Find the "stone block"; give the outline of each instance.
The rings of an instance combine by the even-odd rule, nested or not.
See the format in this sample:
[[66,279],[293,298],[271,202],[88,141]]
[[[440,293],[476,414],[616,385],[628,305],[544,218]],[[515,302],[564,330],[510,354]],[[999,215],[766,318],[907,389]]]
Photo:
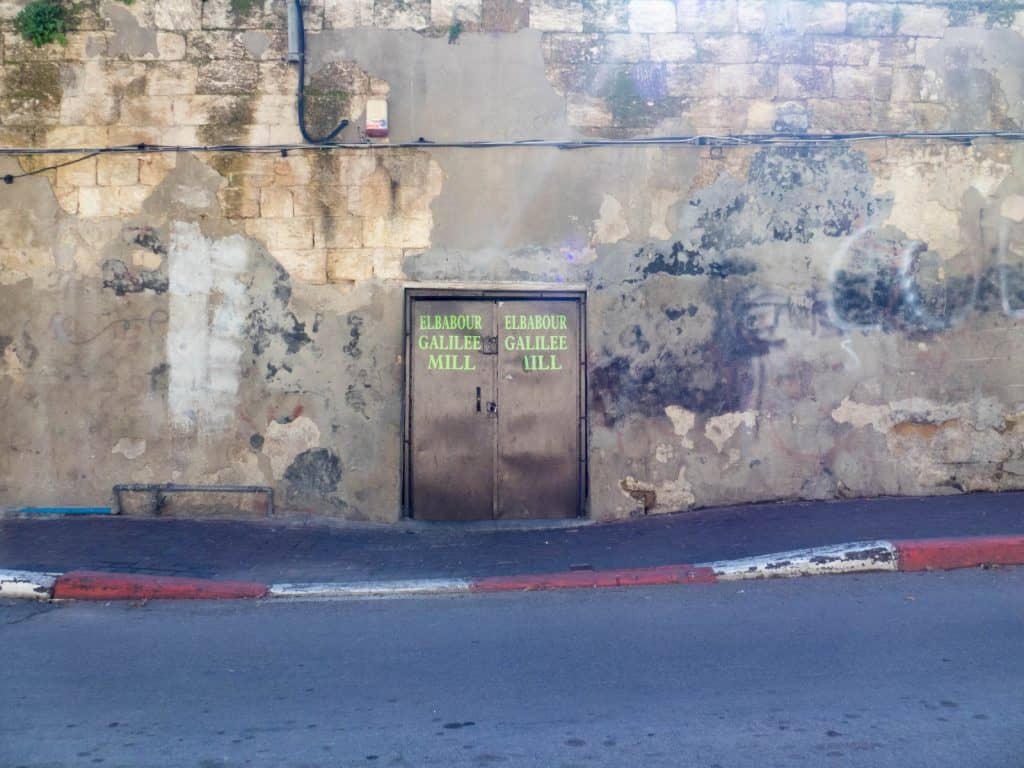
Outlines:
[[530,13],[530,0],[482,0],[482,20],[484,32],[511,33],[529,27]]
[[47,45],[39,47],[21,37],[21,35],[13,32],[5,32],[2,37],[3,43],[4,63],[14,63],[47,61],[56,62],[64,60],[65,56],[65,50],[63,46],[57,45]]
[[[767,27],[770,7],[769,0],[746,0],[738,4],[737,17],[737,31],[742,34],[762,34]],[[685,30],[685,26],[681,25],[681,29]]]
[[96,178],[98,186],[119,186],[134,185],[139,182],[139,162],[137,154],[105,154],[96,158]]
[[202,62],[198,66],[196,93],[201,94],[234,95],[252,95],[257,93],[259,81],[259,65],[253,61],[225,59],[216,59]]
[[880,115],[879,129],[899,131],[932,131],[948,129],[950,125],[950,110],[944,103],[904,103],[892,102],[885,105],[886,111]]
[[145,82],[146,92],[152,96],[177,96],[194,94],[196,90],[198,74],[196,67],[189,63],[173,62],[154,64],[150,66]]
[[588,33],[620,33],[629,31],[628,0],[589,0],[583,4],[583,32]]
[[80,216],[88,218],[119,216],[121,211],[117,198],[107,188],[93,187],[81,187],[79,191],[79,197],[78,211]]
[[831,96],[833,91],[831,71],[830,67],[791,65],[780,65],[778,76],[778,94],[780,98],[789,99],[821,98]]
[[605,46],[604,55],[606,61],[615,63],[622,62],[633,63],[651,59],[650,38],[653,36],[634,34],[609,34],[604,37]]
[[259,189],[247,186],[238,186],[232,185],[219,190],[218,197],[224,216],[230,219],[255,219],[259,217]]
[[360,247],[363,243],[363,230],[362,221],[359,217],[347,216],[322,216],[315,219],[314,240],[316,246],[330,249],[353,248]]
[[395,216],[391,217],[368,218],[363,220],[363,244],[368,247],[399,248],[426,248],[430,246],[431,221],[430,217],[405,217]]
[[878,130],[876,114],[872,107],[872,102],[851,100],[843,101],[832,99],[812,99],[807,102],[810,114],[810,132],[857,132]]
[[383,29],[411,30],[422,30],[430,27],[430,0],[374,0],[373,25]]
[[[61,167],[56,170],[56,185],[61,186],[88,187],[96,186],[97,181],[97,158],[92,157],[73,164]],[[69,158],[65,158],[57,160],[57,162],[64,162]]]
[[102,60],[107,54],[107,35],[100,32],[74,32],[67,35],[68,43],[64,50],[64,59],[70,61]]
[[581,33],[583,24],[583,8],[581,0],[531,0],[530,11],[530,28],[544,31]]
[[100,126],[113,124],[118,120],[119,106],[115,98],[109,94],[86,94],[82,96],[65,96],[61,101],[59,111],[59,120],[62,125]]
[[326,29],[347,29],[361,27],[368,27],[373,25],[373,0],[329,0],[325,5],[324,25]]
[[941,6],[934,6],[914,4],[902,4],[898,6],[899,23],[896,31],[902,35],[921,37],[942,38],[950,24],[950,14],[949,9]]
[[747,115],[745,129],[750,132],[767,133],[773,131],[776,124],[777,104],[771,101],[759,100],[750,100],[747,105]]
[[318,184],[314,186],[301,186],[292,188],[292,195],[295,215],[320,217],[329,216],[343,216],[349,214],[349,187],[342,185],[323,186]]
[[153,24],[157,29],[178,32],[200,29],[202,20],[202,0],[161,0],[153,4]]
[[116,199],[119,215],[134,215],[140,211],[145,201],[152,192],[152,188],[141,185],[132,185],[119,187],[107,188],[106,192]]
[[62,187],[58,186],[54,188],[54,194],[58,204],[65,213],[75,215],[78,213],[78,205],[79,187]]
[[[284,3],[280,3],[281,8],[271,9],[272,3],[265,0],[253,0],[249,4],[238,3],[233,0],[206,0],[202,4],[202,13],[201,24],[203,29],[223,30],[254,29],[265,28],[274,24],[277,19],[274,13],[274,9],[282,14],[286,13]],[[316,23],[316,13],[303,15],[309,17],[309,22]],[[312,24],[307,28],[312,31]]]
[[327,252],[322,249],[296,250],[281,248],[271,248],[271,254],[289,274],[292,279],[312,285],[322,285],[328,283],[327,264]]
[[748,102],[744,99],[724,98],[710,98],[702,101],[683,116],[689,121],[693,132],[700,134],[715,134],[740,133],[744,131],[747,118],[747,106]]
[[838,35],[844,34],[848,21],[846,4],[841,2],[830,2],[814,3],[803,0],[783,0],[782,2],[771,4],[766,25],[767,31],[771,33],[785,33],[790,32],[802,35],[809,34]]
[[184,35],[175,33],[165,32],[158,32],[156,36],[156,42],[159,60],[164,61],[173,61],[185,59],[186,49],[186,39]]
[[260,213],[261,217],[278,218],[286,218],[295,214],[291,189],[280,187],[265,187],[260,189]]
[[694,99],[715,97],[718,92],[718,67],[712,64],[692,63],[677,65],[668,65],[666,73],[666,82],[669,95],[673,97]]
[[275,158],[273,166],[274,176],[274,184],[278,186],[291,187],[310,184],[311,168],[309,156],[292,153],[287,157]]
[[282,144],[303,143],[304,140],[294,119],[290,124],[286,124],[270,125],[268,143],[273,144]]
[[119,120],[121,124],[158,127],[177,125],[177,121],[174,113],[176,97],[168,96],[142,96],[131,98],[126,97],[122,99],[119,106]]
[[327,282],[336,283],[352,282],[370,279],[373,275],[374,260],[372,250],[366,249],[340,249],[327,251]]
[[676,13],[676,8],[673,0],[629,0],[628,10],[629,30],[634,33],[658,33],[665,34],[677,32]]
[[75,125],[77,126],[55,126],[47,131],[45,135],[44,146],[51,147],[74,147],[105,146],[108,142],[107,127],[93,126]]
[[696,42],[699,56],[702,60],[727,64],[755,62],[758,58],[759,52],[759,42],[756,37],[743,35],[728,35],[719,37],[706,37],[698,38]]
[[188,95],[175,99],[173,109],[176,123],[180,125],[191,126],[205,125],[210,122],[212,110],[224,103],[224,99],[220,97],[211,95]]
[[284,218],[280,219],[260,218],[246,221],[245,227],[248,234],[264,242],[269,249],[304,250],[311,250],[314,246],[313,232],[314,228],[314,219],[308,218]]
[[383,280],[400,280],[405,278],[403,270],[403,251],[396,249],[384,248],[372,250],[373,273],[376,278]]
[[264,95],[259,97],[254,109],[253,122],[257,124],[276,126],[284,125],[289,126],[295,125],[297,130],[297,118],[295,97],[286,95]]
[[900,102],[940,102],[943,97],[943,84],[941,79],[935,71],[922,67],[894,69],[892,85],[892,100]]
[[139,182],[144,185],[155,186],[162,182],[167,173],[176,168],[177,156],[173,153],[149,153],[142,155],[139,159]]
[[107,145],[116,146],[141,143],[154,144],[161,144],[165,142],[164,132],[171,130],[148,126],[129,126],[117,124],[107,128]]
[[897,4],[868,2],[850,3],[847,9],[847,19],[846,34],[854,36],[882,36],[895,34],[897,25],[901,17]]
[[853,99],[883,101],[887,101],[891,98],[893,83],[893,73],[891,68],[845,67],[837,66],[832,69],[834,96],[839,99]]
[[698,33],[702,35],[718,35],[735,33],[739,29],[738,18],[740,9],[748,0],[689,0],[677,0],[677,27],[680,32]]
[[259,62],[259,91],[263,94],[282,95],[295,94],[297,86],[297,68],[283,61]]
[[773,98],[776,94],[778,86],[778,69],[775,65],[757,64],[725,64],[718,67],[717,79],[717,94],[723,97],[769,99]]
[[650,36],[649,42],[650,48],[650,58],[655,61],[676,62],[686,62],[695,59],[697,50],[695,43],[691,35],[685,34],[673,34],[665,35],[655,34]]
[[859,67],[868,66],[878,54],[876,41],[842,38],[818,37],[813,39],[813,58],[818,64],[827,65],[833,64],[850,67]]
[[593,129],[610,127],[613,123],[613,116],[607,102],[603,99],[577,94],[570,94],[567,99],[567,117],[570,124],[574,126]]
[[430,4],[431,22],[436,27],[446,28],[455,22],[459,22],[476,26],[480,24],[482,19],[482,0],[431,0]]
[[819,63],[816,59],[814,53],[814,42],[817,36],[806,36],[796,33],[790,32],[769,35],[762,38],[759,47],[757,61],[767,63],[814,65]]

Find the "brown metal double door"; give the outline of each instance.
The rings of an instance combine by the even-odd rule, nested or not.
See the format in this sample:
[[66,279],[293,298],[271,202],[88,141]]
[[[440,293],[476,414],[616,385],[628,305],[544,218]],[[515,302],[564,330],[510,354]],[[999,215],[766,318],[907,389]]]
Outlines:
[[411,301],[409,336],[409,496],[412,516],[426,520],[462,520],[573,517],[581,510],[583,426],[581,400],[581,308],[576,299],[465,299],[417,298]]

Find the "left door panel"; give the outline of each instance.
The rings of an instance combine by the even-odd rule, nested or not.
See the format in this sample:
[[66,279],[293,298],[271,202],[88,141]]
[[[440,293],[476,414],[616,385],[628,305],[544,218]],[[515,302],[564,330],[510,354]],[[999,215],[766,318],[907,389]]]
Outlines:
[[495,498],[496,415],[493,410],[496,368],[494,313],[494,301],[430,300],[416,299],[411,305],[410,435],[411,473],[410,486],[413,517],[424,520],[477,520],[493,518]]

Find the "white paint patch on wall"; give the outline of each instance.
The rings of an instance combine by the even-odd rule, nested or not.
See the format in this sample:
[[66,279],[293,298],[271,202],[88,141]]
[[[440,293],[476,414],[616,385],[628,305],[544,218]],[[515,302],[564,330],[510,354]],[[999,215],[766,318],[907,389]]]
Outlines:
[[285,471],[299,453],[318,446],[320,437],[320,431],[315,422],[307,416],[301,416],[287,423],[271,422],[267,428],[262,448],[262,452],[269,458],[274,478],[279,479],[283,477]]
[[705,427],[705,436],[713,443],[719,453],[741,425],[752,429],[756,423],[757,414],[753,410],[744,412],[729,412],[708,420]]
[[672,423],[674,433],[681,438],[681,445],[684,449],[691,450],[693,447],[693,443],[687,436],[695,423],[696,417],[695,413],[677,405],[670,405],[665,408],[666,415]]
[[171,423],[179,429],[215,429],[228,424],[234,411],[239,381],[239,362],[243,349],[242,336],[249,303],[240,276],[248,268],[250,244],[238,235],[218,240],[205,238],[196,223],[174,222],[171,228],[171,240],[168,256],[169,286],[169,323],[166,346],[169,369],[168,400]]
[[123,455],[126,459],[133,460],[144,454],[147,446],[145,439],[135,439],[123,437],[119,439],[112,449],[110,453]]

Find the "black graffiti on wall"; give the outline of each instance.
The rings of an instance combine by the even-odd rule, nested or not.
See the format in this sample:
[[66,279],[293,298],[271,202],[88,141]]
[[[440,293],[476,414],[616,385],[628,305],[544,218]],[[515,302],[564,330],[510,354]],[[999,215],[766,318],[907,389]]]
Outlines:
[[[647,416],[662,415],[667,405],[678,405],[702,414],[715,415],[743,408],[756,393],[759,378],[754,361],[785,343],[772,335],[778,321],[778,302],[760,299],[757,286],[745,281],[708,281],[705,290],[706,303],[712,313],[712,332],[706,340],[693,346],[678,342],[649,345],[650,354],[639,356],[616,355],[592,368],[589,379],[594,407],[609,427],[632,412]],[[675,314],[677,323],[685,320],[682,314]]]
[[1024,312],[1024,267],[1017,263],[1006,263],[1007,253],[999,250],[983,265],[984,256],[970,254],[967,267],[948,262],[919,241],[906,241],[882,238],[872,231],[865,231],[852,238],[841,254],[829,288],[828,302],[829,320],[843,331],[876,329],[918,335],[938,333],[956,327],[973,314],[1001,313],[1009,317],[1020,317]]

